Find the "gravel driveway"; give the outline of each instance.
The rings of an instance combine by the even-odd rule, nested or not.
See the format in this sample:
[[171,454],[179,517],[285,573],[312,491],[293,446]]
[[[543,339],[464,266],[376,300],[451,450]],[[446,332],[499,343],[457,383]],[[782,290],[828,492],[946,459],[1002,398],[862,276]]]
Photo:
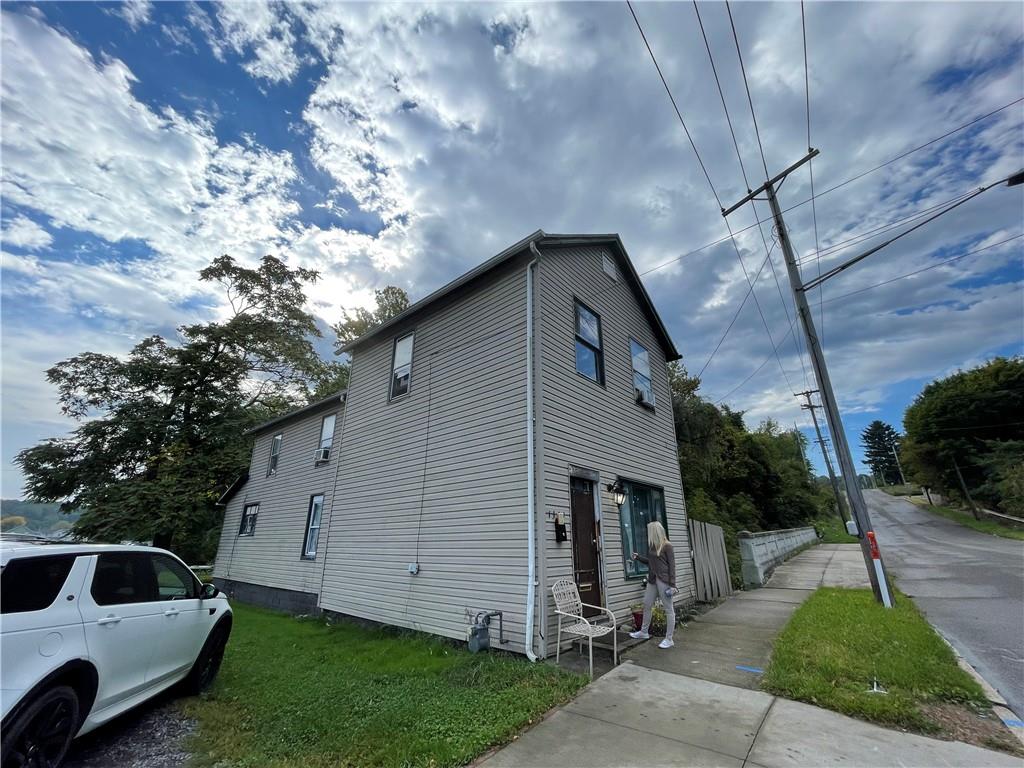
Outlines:
[[195,728],[195,722],[185,717],[181,712],[176,698],[170,695],[161,695],[73,742],[63,768],[178,768],[185,765],[190,755],[185,749],[185,741]]

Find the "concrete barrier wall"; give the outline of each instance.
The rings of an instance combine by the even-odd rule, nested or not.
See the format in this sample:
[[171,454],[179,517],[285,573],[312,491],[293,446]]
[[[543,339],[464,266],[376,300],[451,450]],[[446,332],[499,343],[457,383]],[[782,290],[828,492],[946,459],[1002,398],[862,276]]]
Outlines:
[[738,532],[738,541],[741,555],[744,586],[748,588],[757,588],[764,585],[776,567],[801,549],[818,541],[814,527],[799,528],[752,533],[745,531]]

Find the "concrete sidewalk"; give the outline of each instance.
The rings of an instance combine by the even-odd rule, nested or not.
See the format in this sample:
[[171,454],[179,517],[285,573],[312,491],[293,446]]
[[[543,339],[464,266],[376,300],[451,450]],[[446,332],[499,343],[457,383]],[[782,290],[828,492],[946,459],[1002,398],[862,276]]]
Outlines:
[[929,768],[1024,767],[1024,760],[957,742],[950,742],[889,730],[801,703],[780,699],[768,694],[646,668],[627,661],[586,688],[583,693],[510,744],[480,763],[488,768],[515,766],[522,768],[609,768],[623,766],[722,766],[728,768],[806,768],[810,766],[840,766],[864,768],[892,766]]
[[648,642],[623,654],[623,658],[635,661],[640,666],[755,690],[759,689],[761,676],[770,658],[774,640],[799,605],[819,586],[869,586],[859,545],[821,545],[805,551],[778,567],[764,588],[739,593],[711,611],[676,629],[676,646],[668,650],[659,649],[656,643]]
[[480,763],[489,767],[542,768],[636,766],[709,766],[783,768],[836,765],[848,768],[957,766],[961,767],[1008,766],[1024,768],[1024,760],[957,742],[950,742],[889,730],[805,704],[778,698],[757,689],[776,637],[799,605],[819,586],[867,587],[863,558],[858,545],[823,545],[807,550],[778,568],[765,588],[741,593],[688,624],[677,627],[675,647],[664,651],[651,641],[628,652],[624,663],[591,684],[575,700],[557,710],[514,742]]

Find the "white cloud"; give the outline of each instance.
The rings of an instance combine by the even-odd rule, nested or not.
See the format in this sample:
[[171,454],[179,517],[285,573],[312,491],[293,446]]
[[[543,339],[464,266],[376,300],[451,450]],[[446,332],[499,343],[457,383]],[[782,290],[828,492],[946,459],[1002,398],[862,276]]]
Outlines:
[[151,21],[153,10],[153,3],[149,0],[121,0],[112,7],[110,12],[122,18],[133,30],[137,30]]
[[3,244],[29,250],[39,250],[48,247],[53,241],[52,235],[44,228],[34,221],[23,215],[19,215],[5,224],[0,238]]

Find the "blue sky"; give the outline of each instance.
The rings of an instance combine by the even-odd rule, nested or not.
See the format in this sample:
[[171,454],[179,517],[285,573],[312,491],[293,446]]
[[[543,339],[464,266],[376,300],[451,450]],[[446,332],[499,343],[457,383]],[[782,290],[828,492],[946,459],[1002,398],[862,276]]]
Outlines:
[[[728,242],[653,268],[726,235],[718,208],[624,4],[413,4],[4,3],[2,31],[2,495],[18,496],[22,479],[10,460],[18,450],[74,426],[60,415],[43,371],[55,362],[85,350],[123,354],[141,337],[218,313],[221,298],[197,282],[197,271],[222,252],[250,261],[269,251],[324,274],[310,294],[310,308],[327,325],[389,283],[419,298],[537,228],[555,232],[620,232],[644,279],[691,372],[702,369],[748,289],[742,269],[755,273],[765,253],[756,227],[737,236],[743,268]],[[875,417],[898,425],[908,402],[930,379],[1022,348],[1022,245],[1024,187],[992,190],[829,282],[824,289],[824,343],[850,441]],[[821,191],[1024,95],[1020,3],[807,3],[806,11],[815,185]],[[823,248],[907,217],[1024,167],[1023,106],[1018,104],[817,200],[817,239]],[[767,268],[754,287],[762,315],[750,301],[703,374],[703,393],[714,401],[741,383],[771,353],[766,324],[780,353],[726,400],[753,424],[767,417],[811,431],[791,391],[809,388],[806,353],[790,335],[784,267],[773,252],[780,288]],[[781,170],[808,148],[799,4],[737,3],[734,14],[768,167]],[[636,8],[722,202],[744,195],[743,179],[692,5],[637,3]],[[747,174],[760,181],[761,158],[724,5],[705,3],[701,11]],[[787,224],[809,276],[817,269],[811,205],[787,213]],[[809,176],[801,171],[779,193],[785,207],[808,199]],[[876,242],[870,237],[821,257],[825,269]],[[981,248],[987,250],[869,290],[860,290]],[[753,223],[750,206],[730,217],[734,230]]]

